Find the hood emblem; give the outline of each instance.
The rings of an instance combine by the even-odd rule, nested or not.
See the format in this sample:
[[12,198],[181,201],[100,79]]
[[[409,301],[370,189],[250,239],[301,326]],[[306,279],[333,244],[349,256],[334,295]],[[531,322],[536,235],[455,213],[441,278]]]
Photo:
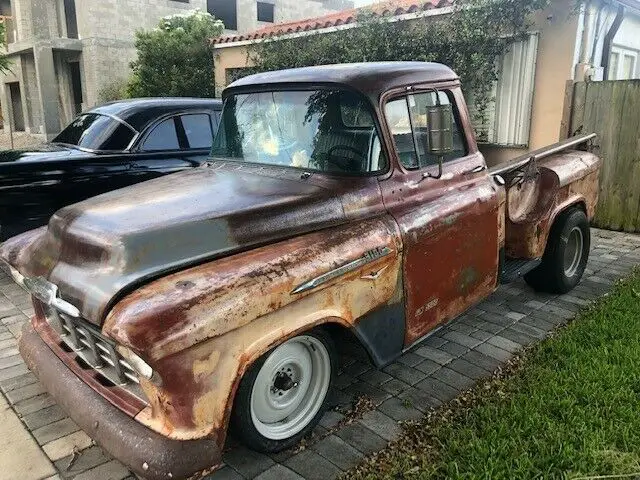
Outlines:
[[385,256],[389,255],[392,251],[389,247],[385,246],[386,247],[380,247],[367,251],[359,258],[334,269],[320,275],[296,287],[291,293],[294,294],[300,293],[314,288],[320,285],[354,270]]
[[63,313],[75,318],[79,318],[80,314],[79,309],[68,302],[62,299],[58,295],[58,287],[54,284],[41,277],[32,277],[34,278],[23,277],[22,282],[22,286],[33,296],[45,304],[53,307]]

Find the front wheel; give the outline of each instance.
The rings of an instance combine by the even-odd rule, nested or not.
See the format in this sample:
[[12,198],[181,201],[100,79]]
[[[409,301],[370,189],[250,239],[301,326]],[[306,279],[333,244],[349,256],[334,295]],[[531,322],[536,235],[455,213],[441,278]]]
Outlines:
[[590,247],[590,232],[588,220],[584,212],[578,209],[571,209],[561,214],[554,224],[549,236],[542,262],[538,267],[525,275],[525,281],[536,290],[562,294],[570,291],[578,284],[586,268]]
[[327,399],[335,374],[335,349],[330,337],[322,330],[317,329],[290,339],[268,352],[252,365],[241,381],[236,395],[232,417],[234,432],[248,447],[261,452],[276,452],[292,447],[316,426],[326,408]]

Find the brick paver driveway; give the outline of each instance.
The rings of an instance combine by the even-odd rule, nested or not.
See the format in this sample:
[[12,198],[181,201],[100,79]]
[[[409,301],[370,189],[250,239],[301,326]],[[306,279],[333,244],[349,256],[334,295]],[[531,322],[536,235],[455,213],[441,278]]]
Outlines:
[[[226,466],[208,478],[212,480],[252,478],[285,480],[290,479],[330,479],[359,462],[365,455],[383,448],[401,432],[398,422],[420,418],[424,411],[451,399],[483,377],[489,376],[493,370],[524,345],[540,340],[551,330],[574,316],[579,309],[609,290],[614,281],[627,275],[640,261],[640,236],[593,229],[591,257],[582,283],[567,296],[536,294],[521,281],[502,287],[487,300],[443,328],[381,371],[372,367],[362,349],[349,342],[341,343],[342,354],[335,398],[336,409],[327,413],[303,449],[270,455],[253,452],[230,441],[225,458]],[[131,475],[120,463],[112,459],[90,441],[41,388],[36,379],[27,369],[17,351],[16,342],[22,323],[33,313],[27,296],[5,276],[0,281],[0,388],[13,409],[62,478],[115,479],[127,478]],[[348,424],[343,414],[359,397],[368,397],[375,407]],[[2,478],[26,478],[22,472],[0,472]],[[0,438],[5,438],[4,425],[0,425]]]

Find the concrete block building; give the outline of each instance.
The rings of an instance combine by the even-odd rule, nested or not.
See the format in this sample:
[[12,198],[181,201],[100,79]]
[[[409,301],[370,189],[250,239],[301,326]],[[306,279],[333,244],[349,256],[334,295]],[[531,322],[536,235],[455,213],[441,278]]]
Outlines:
[[79,112],[100,102],[100,93],[106,87],[125,80],[130,73],[129,63],[137,57],[134,45],[135,32],[140,29],[155,28],[161,17],[196,9],[208,11],[228,24],[228,33],[254,29],[259,25],[286,20],[292,20],[334,11],[340,0],[58,0],[0,0],[0,19],[6,26],[7,53],[12,61],[11,72],[0,76],[0,101],[5,128],[10,120],[12,129],[39,135],[44,139],[50,139]]

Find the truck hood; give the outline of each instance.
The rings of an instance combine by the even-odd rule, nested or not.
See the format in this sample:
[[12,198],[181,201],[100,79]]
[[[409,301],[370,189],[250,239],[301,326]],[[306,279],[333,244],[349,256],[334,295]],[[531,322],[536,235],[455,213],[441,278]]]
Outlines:
[[[207,166],[182,172],[101,195],[62,209],[52,217],[47,227],[12,238],[1,246],[0,255],[23,275],[30,277],[42,276],[58,286],[61,297],[79,309],[83,317],[99,325],[118,294],[128,292],[141,283],[165,273],[253,247],[304,233],[340,224],[351,218],[372,215],[382,207],[376,178],[341,181],[338,185],[348,184],[353,196],[333,187],[326,177],[314,175],[308,178],[298,170],[283,168],[263,168],[226,162],[216,162]],[[356,204],[357,208],[345,204],[345,199]]]

